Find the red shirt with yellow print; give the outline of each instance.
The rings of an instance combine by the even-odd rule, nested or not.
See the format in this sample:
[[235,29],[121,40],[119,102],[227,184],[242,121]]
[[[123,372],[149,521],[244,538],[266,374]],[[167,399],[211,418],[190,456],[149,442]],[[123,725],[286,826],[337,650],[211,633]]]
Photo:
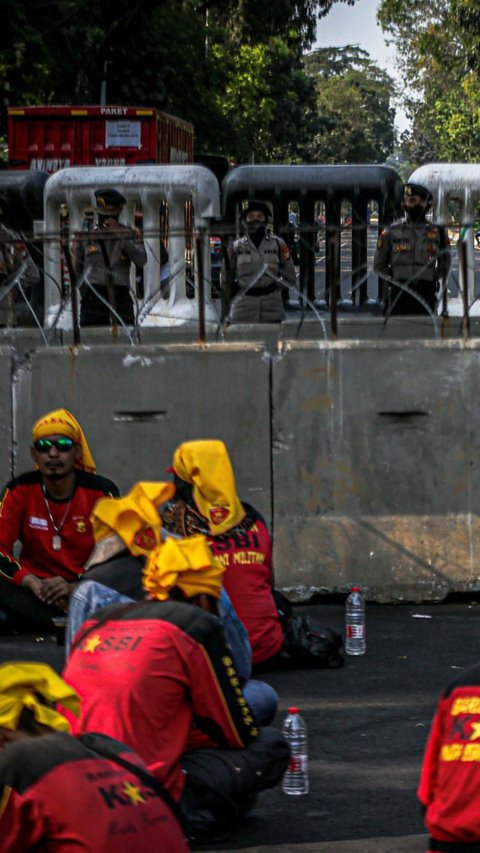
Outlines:
[[0,848],[3,853],[26,853],[30,851],[50,851],[54,853],[71,853],[75,851],[101,851],[105,853],[149,853],[157,849],[165,853],[182,853],[188,850],[180,825],[163,799],[132,770],[121,767],[114,758],[107,758],[98,753],[105,749],[112,755],[146,770],[139,758],[122,744],[102,736],[91,734],[77,739],[66,733],[53,732],[44,736],[31,738],[11,744],[0,753]]
[[243,504],[247,514],[245,520],[239,525],[221,536],[212,537],[207,534],[212,550],[225,567],[224,586],[238,616],[247,630],[251,644],[253,664],[258,664],[271,658],[280,652],[283,646],[284,636],[272,589],[272,539],[263,518],[250,506]]
[[432,838],[440,842],[463,843],[480,843],[480,665],[467,670],[445,690],[441,698],[434,718],[425,753],[418,792],[419,799],[425,807],[425,824]]
[[221,620],[192,604],[173,601],[147,601],[106,608],[97,619],[84,623],[75,640],[63,676],[82,698],[82,717],[76,727],[82,732],[95,731],[119,739],[135,750],[177,800],[181,795],[185,783],[180,764],[181,755],[196,744],[191,730],[203,733],[216,745],[233,748],[242,748],[259,735],[251,711],[243,695],[224,637]]
[[[40,578],[60,576],[71,582],[77,579],[94,546],[94,538],[89,517],[97,500],[104,496],[119,496],[119,490],[113,482],[99,475],[76,469],[74,490],[71,500],[57,501],[45,495],[42,486],[42,476],[39,471],[30,472],[13,479],[4,489],[0,506],[0,575],[20,586],[24,576],[31,573]],[[49,513],[59,531],[61,544],[58,550],[53,547],[55,532]],[[13,555],[13,548],[16,541],[20,541],[23,546],[18,560]]]

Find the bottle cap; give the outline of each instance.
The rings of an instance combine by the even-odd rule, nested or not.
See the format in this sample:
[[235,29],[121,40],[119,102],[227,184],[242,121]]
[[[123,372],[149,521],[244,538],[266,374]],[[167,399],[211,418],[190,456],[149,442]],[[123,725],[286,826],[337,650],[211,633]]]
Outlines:
[[358,586],[352,586],[351,589],[352,592],[361,592],[361,588]]
[[291,714],[299,713],[299,708],[297,707],[289,707],[288,709],[288,713]]

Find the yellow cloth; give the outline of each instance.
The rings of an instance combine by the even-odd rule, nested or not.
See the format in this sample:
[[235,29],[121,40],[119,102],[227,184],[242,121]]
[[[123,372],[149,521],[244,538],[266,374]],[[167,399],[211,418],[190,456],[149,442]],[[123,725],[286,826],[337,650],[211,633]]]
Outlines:
[[198,535],[183,539],[168,539],[149,555],[143,574],[143,582],[144,588],[151,598],[162,600],[168,599],[171,588],[178,587],[187,598],[203,593],[219,599],[225,569],[210,551],[206,537],[202,535]]
[[114,532],[121,538],[132,554],[137,555],[147,554],[160,543],[161,520],[156,508],[172,497],[175,491],[174,485],[170,483],[158,482],[139,482],[132,487],[128,494],[120,498],[101,498],[96,503],[90,517],[96,542],[101,541]]
[[193,485],[193,498],[201,514],[207,519],[212,536],[222,534],[238,524],[245,516],[245,511],[237,495],[234,474],[225,444],[219,440],[200,440],[182,443],[173,454],[173,470],[180,478]]
[[50,412],[38,420],[33,427],[32,432],[32,437],[33,443],[39,439],[53,435],[62,435],[73,439],[81,448],[82,453],[80,457],[74,465],[88,472],[95,473],[96,466],[87,443],[84,433],[78,422],[72,414],[65,409],[58,409]]
[[0,665],[0,726],[16,732],[22,711],[25,707],[32,711],[37,722],[59,731],[70,731],[70,725],[66,718],[49,705],[59,702],[78,717],[80,709],[80,699],[76,692],[47,664],[25,662],[27,663],[6,663]]

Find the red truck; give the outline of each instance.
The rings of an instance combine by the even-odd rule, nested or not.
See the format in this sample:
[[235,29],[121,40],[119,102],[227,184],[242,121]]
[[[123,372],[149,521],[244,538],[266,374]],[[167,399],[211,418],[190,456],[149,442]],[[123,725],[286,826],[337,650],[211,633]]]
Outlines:
[[113,106],[34,106],[30,107],[9,107],[8,112],[8,125],[9,169],[36,170],[52,173],[62,168],[86,165],[101,166],[155,163],[193,163],[193,126],[187,121],[152,108]]

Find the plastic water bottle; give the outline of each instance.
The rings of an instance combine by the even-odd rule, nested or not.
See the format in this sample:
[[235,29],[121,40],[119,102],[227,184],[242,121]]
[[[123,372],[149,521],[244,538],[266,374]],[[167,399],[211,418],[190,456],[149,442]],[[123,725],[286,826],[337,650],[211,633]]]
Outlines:
[[301,716],[297,707],[290,707],[282,728],[282,732],[290,747],[290,764],[283,777],[282,788],[285,793],[291,795],[303,795],[309,792],[307,738],[307,729],[305,721]]
[[350,655],[361,655],[365,653],[366,649],[365,608],[365,604],[361,589],[357,586],[353,586],[346,600],[345,625],[345,652]]

